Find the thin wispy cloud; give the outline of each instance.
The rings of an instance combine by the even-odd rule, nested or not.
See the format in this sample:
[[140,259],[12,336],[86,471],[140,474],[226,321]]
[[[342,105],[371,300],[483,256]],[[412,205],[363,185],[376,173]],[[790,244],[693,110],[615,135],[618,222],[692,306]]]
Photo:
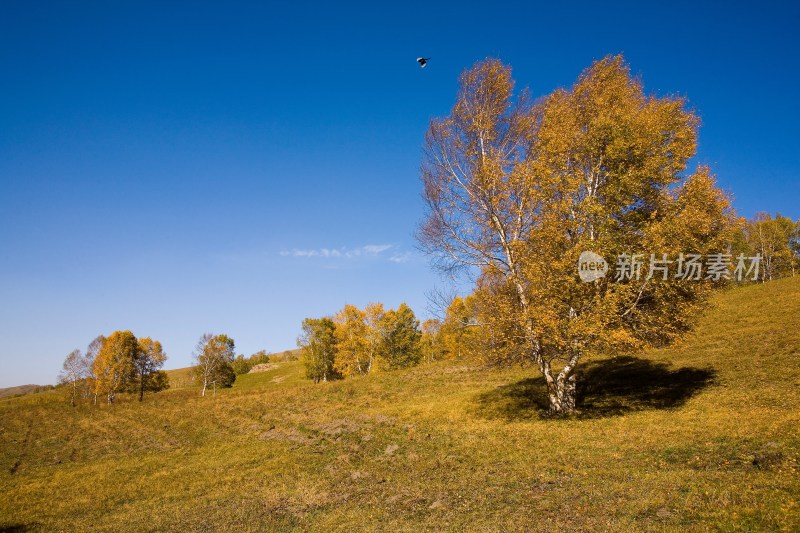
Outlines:
[[377,257],[396,247],[394,245],[386,244],[371,244],[354,248],[345,248],[347,247],[335,248],[296,249],[280,251],[280,255],[286,257],[309,258],[334,258],[349,259]]
[[413,256],[412,252],[395,252],[389,257],[389,261],[396,263],[405,263],[409,261]]

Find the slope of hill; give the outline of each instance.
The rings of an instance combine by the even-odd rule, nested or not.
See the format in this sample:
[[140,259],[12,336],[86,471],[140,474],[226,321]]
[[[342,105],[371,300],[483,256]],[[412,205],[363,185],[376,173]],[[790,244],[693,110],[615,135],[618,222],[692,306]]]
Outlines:
[[443,363],[316,386],[303,379],[299,362],[284,363],[274,370],[241,376],[234,388],[202,399],[194,388],[179,388],[147,397],[143,404],[127,400],[112,406],[70,408],[58,390],[0,402],[0,528],[139,531],[200,530],[262,531],[279,529],[348,530],[657,530],[800,530],[800,475],[800,277],[721,293],[695,333],[679,346],[587,363],[582,375],[592,379],[581,391],[582,418],[570,420],[541,419],[541,383],[530,368],[486,369],[465,362]]
[[53,386],[28,384],[26,385],[22,385],[4,388],[0,388],[0,399],[23,395],[49,389]]

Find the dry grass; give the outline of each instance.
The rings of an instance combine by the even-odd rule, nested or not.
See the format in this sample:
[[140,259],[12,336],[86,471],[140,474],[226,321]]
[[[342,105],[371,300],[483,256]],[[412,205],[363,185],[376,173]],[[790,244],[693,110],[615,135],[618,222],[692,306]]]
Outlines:
[[424,366],[405,371],[315,386],[302,379],[300,364],[291,361],[267,372],[240,376],[234,388],[205,399],[184,385],[147,398],[144,404],[125,399],[115,406],[70,408],[58,390],[0,402],[0,529],[167,531],[172,530],[382,530],[386,531],[647,530],[800,531],[798,460],[800,456],[800,364],[800,280],[786,280],[722,293],[696,333],[679,347],[588,363],[583,373],[594,380],[581,390],[583,413],[574,420],[542,420],[539,382],[531,369],[482,369],[462,362]]
[[36,385],[30,384],[28,385],[23,385],[4,388],[0,388],[0,399],[22,396],[27,394],[36,393],[54,388],[50,385]]

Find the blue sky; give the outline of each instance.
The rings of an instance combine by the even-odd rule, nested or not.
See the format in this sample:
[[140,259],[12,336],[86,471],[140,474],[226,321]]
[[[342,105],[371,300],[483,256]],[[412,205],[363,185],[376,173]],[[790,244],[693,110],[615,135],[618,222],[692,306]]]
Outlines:
[[[512,65],[517,83],[540,95],[571,84],[584,67],[607,54],[623,53],[650,93],[685,95],[703,120],[697,163],[709,163],[743,216],[764,210],[800,218],[800,104],[796,95],[800,80],[800,7],[787,2],[732,6],[728,3],[571,3],[567,6],[495,2],[477,7],[465,3],[235,2],[10,2],[3,2],[0,31],[0,386],[54,382],[65,354],[119,328],[161,340],[169,357],[167,368],[187,366],[197,338],[204,332],[229,333],[242,354],[293,348],[303,317],[330,314],[345,305],[380,301],[392,307],[404,301],[424,317],[428,290],[443,283],[415,250],[413,232],[423,213],[418,172],[424,132],[431,117],[445,115],[454,101],[458,74],[477,60],[493,55]],[[433,58],[423,71],[414,61],[420,54]]]

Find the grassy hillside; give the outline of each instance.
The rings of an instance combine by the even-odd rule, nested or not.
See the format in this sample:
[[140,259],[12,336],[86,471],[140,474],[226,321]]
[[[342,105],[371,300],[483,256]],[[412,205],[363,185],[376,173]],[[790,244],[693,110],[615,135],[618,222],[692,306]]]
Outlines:
[[192,367],[168,370],[166,372],[168,376],[171,390],[189,388],[194,385],[193,378]]
[[4,388],[0,388],[0,399],[23,395],[31,393],[41,391],[39,390],[50,388],[49,386],[36,385],[32,384],[22,385],[11,387]]
[[588,363],[583,373],[593,381],[581,390],[582,418],[556,421],[540,418],[542,385],[531,368],[486,369],[462,362],[417,367],[411,370],[315,386],[303,379],[298,362],[284,363],[274,370],[239,377],[235,388],[201,399],[194,388],[179,388],[147,397],[143,404],[128,400],[112,406],[70,408],[58,390],[0,402],[0,526],[7,528],[126,531],[217,530],[260,531],[293,528],[315,530],[600,530],[800,530],[800,429],[800,278],[721,293],[693,336],[677,347]]
[[[192,367],[178,369],[166,370],[169,380],[170,386],[170,390],[182,389],[194,387]],[[301,350],[297,349],[274,353],[272,357],[274,361],[279,362],[283,359],[290,358],[299,358]],[[240,376],[237,385],[240,388],[245,387],[253,381],[250,377],[244,377]],[[256,383],[261,382],[257,380]]]

